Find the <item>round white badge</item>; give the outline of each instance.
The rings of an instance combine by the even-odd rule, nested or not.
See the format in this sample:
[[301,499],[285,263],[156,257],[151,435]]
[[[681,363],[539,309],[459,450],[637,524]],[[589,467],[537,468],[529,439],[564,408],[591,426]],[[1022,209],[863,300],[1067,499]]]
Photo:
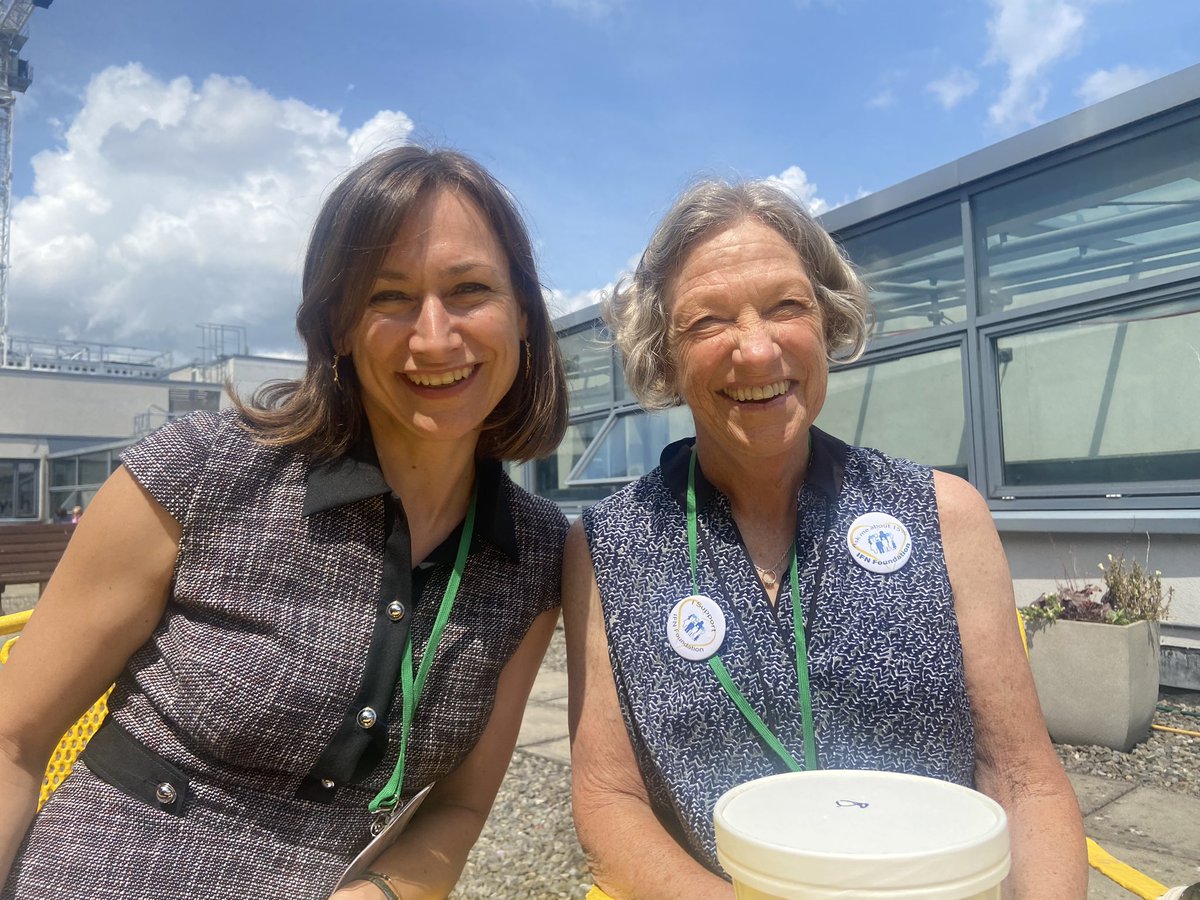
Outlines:
[[906,526],[893,516],[880,512],[871,512],[858,516],[851,525],[847,534],[847,543],[852,558],[861,566],[869,571],[880,573],[895,572],[906,564],[910,558],[912,546],[911,536]]
[[725,637],[726,625],[724,613],[715,601],[704,595],[692,595],[679,600],[672,609],[666,621],[666,632],[668,640],[674,650],[685,659],[697,661],[707,659],[718,651]]

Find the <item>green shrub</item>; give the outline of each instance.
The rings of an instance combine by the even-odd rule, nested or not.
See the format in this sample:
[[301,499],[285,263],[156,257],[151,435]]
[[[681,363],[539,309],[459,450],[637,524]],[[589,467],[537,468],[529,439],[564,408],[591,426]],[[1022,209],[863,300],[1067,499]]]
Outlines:
[[1090,583],[1078,588],[1073,583],[1057,584],[1054,592],[1041,594],[1031,605],[1019,608],[1026,625],[1048,621],[1063,620],[1123,625],[1142,620],[1157,621],[1167,617],[1174,589],[1163,590],[1160,572],[1148,573],[1139,563],[1109,554],[1107,564],[1099,564],[1104,577],[1104,587]]
[[1099,564],[1107,590],[1103,600],[1111,606],[1116,615],[1115,624],[1124,624],[1140,620],[1159,621],[1167,616],[1174,593],[1173,588],[1164,592],[1159,571],[1150,574],[1135,561],[1127,561],[1123,556],[1115,557],[1109,553],[1108,564]]

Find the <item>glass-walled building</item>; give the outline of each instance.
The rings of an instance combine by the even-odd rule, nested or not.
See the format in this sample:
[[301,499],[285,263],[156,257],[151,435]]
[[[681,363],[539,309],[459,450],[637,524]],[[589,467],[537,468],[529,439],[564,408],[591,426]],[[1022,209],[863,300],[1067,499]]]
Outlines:
[[232,356],[174,369],[116,362],[104,356],[105,345],[64,342],[53,346],[62,353],[10,358],[9,365],[0,367],[0,527],[7,523],[70,521],[79,517],[107,477],[119,466],[120,454],[131,443],[169,421],[199,411],[217,411],[231,404],[225,389],[230,383],[241,397],[250,397],[258,386],[272,379],[298,377],[303,371],[303,361],[247,356]]
[[[849,439],[920,460],[970,478],[997,510],[1066,510],[1195,509],[1200,490],[1200,146],[1200,104],[1194,102],[1078,141],[1078,130],[1102,117],[1080,113],[1022,137],[1057,137],[1055,151],[974,177],[975,156],[940,174],[948,189],[933,193],[914,182],[827,214],[825,220],[871,284],[877,320],[870,352],[860,364],[835,374],[820,425]],[[1154,93],[1160,83],[1116,100]]]
[[[1047,124],[822,216],[870,285],[876,321],[867,354],[853,365],[833,369],[818,426],[851,443],[872,446],[958,474],[972,482],[989,502],[1012,563],[1018,602],[1028,602],[1058,577],[1094,580],[1096,553],[1124,552],[1165,572],[1177,587],[1175,620],[1200,623],[1200,65]],[[692,432],[687,410],[647,414],[628,396],[617,360],[593,306],[557,321],[572,392],[571,429],[556,457],[526,468],[526,484],[574,512],[655,466],[662,444]]]
[[570,396],[570,426],[555,455],[526,467],[526,485],[533,491],[557,501],[568,513],[574,513],[656,467],[660,451],[669,442],[694,434],[690,413],[684,408],[653,412],[642,410],[627,389],[618,356],[600,319],[595,306],[556,321]]

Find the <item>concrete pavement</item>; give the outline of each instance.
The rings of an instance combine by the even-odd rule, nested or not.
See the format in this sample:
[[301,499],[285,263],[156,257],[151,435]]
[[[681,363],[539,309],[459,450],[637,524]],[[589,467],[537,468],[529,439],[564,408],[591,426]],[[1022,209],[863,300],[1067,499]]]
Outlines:
[[[1200,799],[1187,795],[1094,776],[1071,774],[1070,778],[1079,800],[1087,834],[1113,856],[1169,887],[1200,882]],[[533,687],[517,745],[525,751],[561,762],[570,763],[567,718],[567,674],[544,665]],[[1093,869],[1089,881],[1089,900],[1127,900],[1135,896]]]
[[[570,764],[567,710],[567,673],[548,665],[543,665],[532,688],[516,747],[531,753]],[[561,626],[557,638],[561,640]]]
[[[1080,803],[1087,834],[1113,856],[1167,886],[1184,885],[1200,882],[1200,799],[1187,795],[1094,776],[1070,774],[1070,778]],[[1093,869],[1089,881],[1089,900],[1126,900],[1132,895]]]

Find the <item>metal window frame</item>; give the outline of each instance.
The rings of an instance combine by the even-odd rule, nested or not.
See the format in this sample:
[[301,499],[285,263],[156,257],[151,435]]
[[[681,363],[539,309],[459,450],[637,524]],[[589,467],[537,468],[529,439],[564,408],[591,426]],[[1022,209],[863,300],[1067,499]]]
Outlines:
[[1117,510],[1193,508],[1200,505],[1200,479],[1115,483],[1097,483],[1097,487],[1081,484],[1022,486],[1007,484],[1003,478],[1003,432],[1001,418],[996,342],[1003,337],[1025,334],[1114,314],[1138,311],[1194,297],[1200,302],[1200,278],[1199,274],[1186,282],[1161,285],[1141,291],[1076,303],[1058,305],[1053,309],[981,326],[978,333],[980,357],[984,364],[980,373],[984,414],[987,482],[985,495],[993,509],[1018,510]]
[[0,463],[9,463],[13,464],[12,476],[7,488],[12,502],[12,509],[17,510],[19,478],[18,466],[22,463],[27,463],[33,465],[34,485],[34,510],[32,516],[0,516],[0,522],[18,523],[41,520],[41,513],[42,499],[40,495],[40,489],[42,474],[41,459],[26,457],[0,457]]
[[635,402],[614,405],[600,430],[587,447],[577,463],[571,470],[565,483],[569,486],[578,487],[612,485],[618,487],[636,481],[639,476],[623,476],[603,478],[582,478],[582,474],[595,456],[618,421],[637,415],[650,415],[669,412],[669,410],[646,410]]

